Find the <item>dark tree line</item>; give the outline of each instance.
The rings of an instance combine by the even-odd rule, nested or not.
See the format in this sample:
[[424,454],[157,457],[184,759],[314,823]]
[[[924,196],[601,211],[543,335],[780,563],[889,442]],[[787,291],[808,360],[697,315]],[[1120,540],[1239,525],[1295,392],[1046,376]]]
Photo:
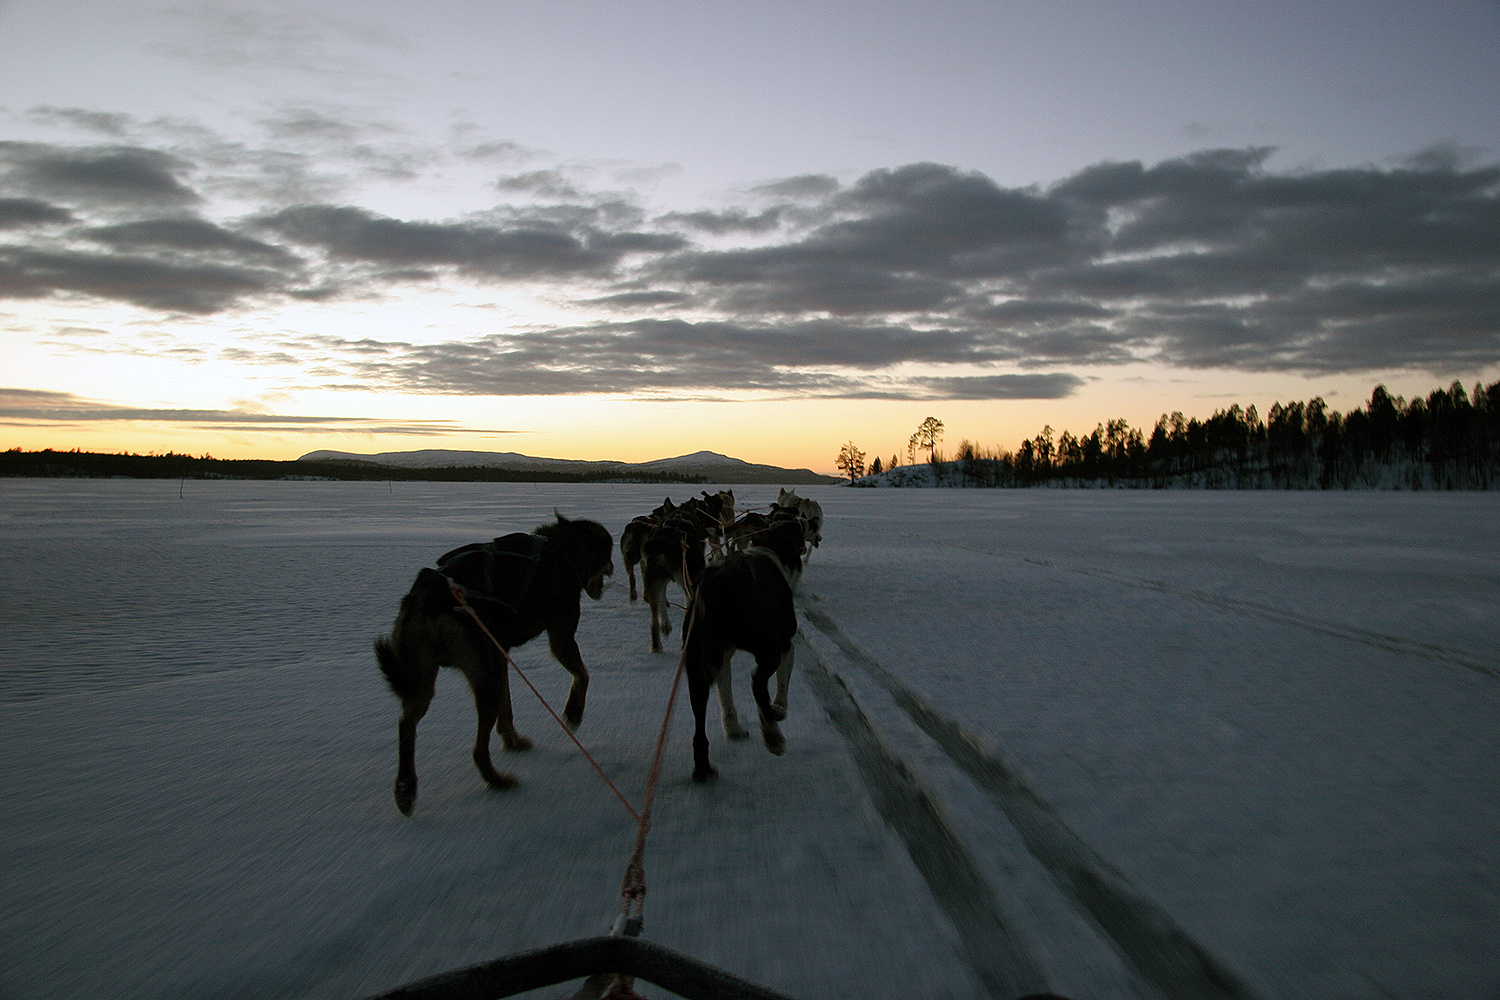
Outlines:
[[1254,406],[1244,409],[1237,404],[1203,419],[1185,417],[1180,411],[1163,415],[1149,432],[1132,427],[1123,419],[1102,423],[1086,436],[1047,427],[1011,452],[986,455],[965,441],[955,461],[932,461],[940,483],[970,486],[1105,485],[1146,487],[1474,489],[1500,488],[1500,382],[1475,385],[1472,396],[1456,380],[1450,387],[1407,401],[1377,386],[1367,404],[1343,414],[1329,409],[1323,399],[1273,405],[1263,421]]
[[349,481],[504,482],[586,482],[622,480],[669,483],[699,483],[708,481],[701,475],[631,471],[573,473],[481,467],[405,468],[355,460],[229,460],[169,453],[162,455],[114,454],[54,450],[24,451],[18,448],[0,453],[0,476],[48,478],[233,479],[260,480],[289,479],[325,479]]

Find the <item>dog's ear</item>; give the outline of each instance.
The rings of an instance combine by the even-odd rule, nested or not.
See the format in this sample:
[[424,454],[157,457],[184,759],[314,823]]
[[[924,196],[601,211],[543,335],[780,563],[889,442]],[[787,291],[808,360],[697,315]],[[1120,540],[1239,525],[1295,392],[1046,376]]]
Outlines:
[[568,519],[561,515],[559,511],[554,507],[554,515],[558,524],[567,523]]

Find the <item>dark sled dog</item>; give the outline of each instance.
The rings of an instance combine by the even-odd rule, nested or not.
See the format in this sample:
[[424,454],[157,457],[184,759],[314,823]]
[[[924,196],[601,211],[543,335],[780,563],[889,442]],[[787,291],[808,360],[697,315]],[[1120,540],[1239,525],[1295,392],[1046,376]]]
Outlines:
[[707,539],[695,520],[682,514],[674,514],[667,517],[651,531],[642,544],[641,555],[643,590],[651,615],[651,651],[662,652],[662,637],[669,634],[672,629],[667,598],[668,583],[676,582],[686,594],[691,594],[695,582],[705,567],[704,545]]
[[598,601],[606,578],[613,573],[612,541],[606,528],[592,521],[567,519],[558,514],[556,523],[540,525],[533,534],[517,533],[455,549],[438,559],[438,569],[423,568],[402,602],[390,636],[376,639],[374,646],[379,667],[402,705],[398,729],[398,771],[394,787],[395,805],[409,816],[418,791],[414,757],[416,727],[430,705],[440,666],[452,666],[463,672],[472,690],[477,714],[477,733],[471,756],[482,777],[494,788],[515,786],[515,777],[494,770],[489,753],[489,734],[493,727],[509,751],[523,751],[532,744],[514,729],[507,663],[500,651],[460,606],[452,588],[458,587],[492,636],[507,651],[547,631],[551,653],[573,676],[563,718],[572,729],[582,724],[589,677],[574,637],[580,617],[580,591]]
[[663,523],[674,516],[688,519],[696,526],[703,539],[717,547],[721,546],[724,531],[734,518],[734,495],[732,490],[725,490],[713,495],[701,490],[702,499],[690,498],[681,505],[674,504],[670,497],[649,514],[636,517],[622,530],[619,545],[629,584],[629,600],[634,603],[637,599],[635,567],[643,561],[645,540]]
[[[705,718],[710,687],[718,687],[725,733],[732,739],[748,735],[738,722],[732,701],[730,661],[736,649],[748,651],[756,658],[751,684],[758,711],[763,741],[769,752],[780,756],[786,744],[777,724],[786,717],[787,685],[793,665],[792,639],[798,629],[792,593],[802,567],[803,528],[795,517],[776,520],[757,534],[754,545],[709,565],[700,576],[693,605],[693,619],[687,639],[685,658],[690,700],[694,715],[694,781],[707,781],[718,773],[709,762]],[[768,686],[771,675],[777,676],[777,693],[773,702]]]

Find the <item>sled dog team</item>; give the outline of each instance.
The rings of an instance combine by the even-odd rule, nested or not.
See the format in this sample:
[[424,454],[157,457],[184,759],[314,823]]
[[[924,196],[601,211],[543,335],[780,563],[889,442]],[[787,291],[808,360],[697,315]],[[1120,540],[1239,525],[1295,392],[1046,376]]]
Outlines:
[[[562,719],[571,730],[582,724],[590,676],[575,641],[583,592],[598,601],[614,569],[612,537],[602,524],[556,516],[555,523],[454,549],[420,572],[402,601],[390,634],[375,641],[376,662],[401,704],[394,799],[400,812],[410,815],[416,798],[415,739],[417,726],[430,704],[440,667],[453,667],[464,673],[474,697],[477,718],[472,760],[486,782],[497,789],[514,786],[515,777],[495,769],[490,754],[490,732],[498,734],[506,751],[524,751],[532,744],[514,729],[506,652],[546,632],[552,656],[573,676]],[[637,601],[636,568],[650,613],[651,649],[659,652],[672,629],[666,586],[675,581],[690,598],[683,656],[694,720],[694,780],[707,781],[717,773],[709,761],[705,719],[710,688],[717,688],[724,732],[731,740],[748,737],[732,702],[730,660],[737,649],[750,653],[756,663],[750,679],[764,744],[776,756],[786,747],[778,723],[785,718],[796,622],[793,593],[808,554],[821,542],[822,512],[818,503],[783,488],[768,513],[748,512],[736,518],[733,492],[704,493],[679,505],[670,501],[630,522],[621,533],[619,547],[629,581],[629,600]],[[777,680],[774,699],[768,685],[773,674]]]

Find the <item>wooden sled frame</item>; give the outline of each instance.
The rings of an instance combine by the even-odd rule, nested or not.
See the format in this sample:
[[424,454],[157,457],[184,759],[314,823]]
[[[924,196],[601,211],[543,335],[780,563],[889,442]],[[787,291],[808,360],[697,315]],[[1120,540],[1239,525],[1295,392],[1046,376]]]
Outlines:
[[530,950],[414,982],[367,1000],[490,1000],[597,975],[624,975],[639,978],[688,1000],[786,1000],[790,998],[656,944],[635,937],[607,935]]

